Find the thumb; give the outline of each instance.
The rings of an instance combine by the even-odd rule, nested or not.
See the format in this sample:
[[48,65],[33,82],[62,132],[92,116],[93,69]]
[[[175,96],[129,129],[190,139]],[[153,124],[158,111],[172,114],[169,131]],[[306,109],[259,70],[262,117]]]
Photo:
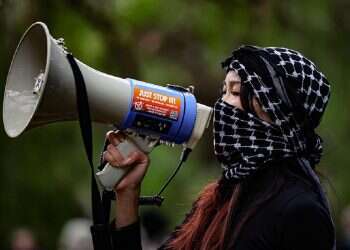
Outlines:
[[134,163],[138,162],[138,161],[140,157],[140,153],[135,151],[133,152],[126,158],[122,161],[120,165],[127,166],[125,165],[130,165]]

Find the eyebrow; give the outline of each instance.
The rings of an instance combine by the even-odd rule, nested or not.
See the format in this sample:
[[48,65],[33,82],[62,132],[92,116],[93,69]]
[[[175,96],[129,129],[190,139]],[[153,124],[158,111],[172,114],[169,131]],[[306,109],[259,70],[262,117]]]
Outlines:
[[[241,81],[232,80],[227,83],[231,84],[241,83]],[[224,82],[226,82],[225,79]]]
[[[238,83],[241,84],[241,81],[238,81],[232,80],[227,83],[231,85],[231,87]],[[223,91],[227,90],[226,89],[226,84],[227,84],[225,80],[223,80],[222,85],[223,83],[222,90]]]

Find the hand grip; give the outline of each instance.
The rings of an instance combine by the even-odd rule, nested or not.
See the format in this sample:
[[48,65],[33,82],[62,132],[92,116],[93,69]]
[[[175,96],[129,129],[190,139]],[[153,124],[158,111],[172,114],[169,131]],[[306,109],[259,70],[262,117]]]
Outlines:
[[[129,168],[117,168],[112,166],[108,163],[107,163],[102,170],[96,173],[96,175],[101,184],[105,187],[106,190],[113,190],[114,186],[118,184],[121,180],[127,173],[129,170]],[[125,140],[116,146],[116,147],[125,159],[126,158],[131,154],[129,153],[131,153],[137,150],[139,150],[135,144],[133,142],[126,138]]]

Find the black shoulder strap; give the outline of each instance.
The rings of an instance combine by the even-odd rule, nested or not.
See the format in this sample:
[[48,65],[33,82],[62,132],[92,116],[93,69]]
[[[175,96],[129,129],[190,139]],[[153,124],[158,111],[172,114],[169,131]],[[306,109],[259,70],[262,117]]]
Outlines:
[[93,150],[92,137],[92,130],[90,112],[87,92],[84,79],[79,67],[72,54],[67,52],[67,58],[71,66],[75,81],[76,91],[77,106],[81,133],[83,140],[86,153],[89,163],[91,171],[91,192],[92,208],[93,224],[91,227],[91,231],[94,248],[96,250],[112,250],[111,240],[110,240],[108,220],[110,215],[105,213],[97,183],[95,177],[92,155]]

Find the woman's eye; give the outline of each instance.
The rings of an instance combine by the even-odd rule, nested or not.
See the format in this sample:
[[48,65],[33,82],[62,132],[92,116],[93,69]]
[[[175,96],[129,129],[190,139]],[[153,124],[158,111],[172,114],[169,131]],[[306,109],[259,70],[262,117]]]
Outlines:
[[231,91],[231,94],[234,96],[240,96],[240,92],[236,91]]

